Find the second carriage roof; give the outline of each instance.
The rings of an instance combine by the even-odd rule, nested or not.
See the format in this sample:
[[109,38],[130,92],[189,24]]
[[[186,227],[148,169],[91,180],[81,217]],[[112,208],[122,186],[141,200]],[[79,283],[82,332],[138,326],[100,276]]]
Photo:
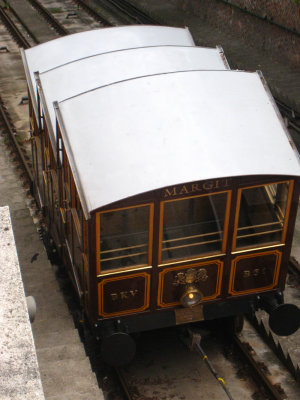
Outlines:
[[159,26],[146,26],[138,25],[136,26],[125,26],[110,28],[103,28],[74,34],[55,39],[22,51],[22,56],[29,87],[32,92],[33,101],[35,101],[35,83],[34,74],[36,71],[43,72],[67,63],[94,55],[122,49],[133,48],[157,45],[169,45],[194,46],[194,42],[192,36],[187,28],[178,28]]
[[272,98],[266,90],[259,74],[234,71],[188,71],[142,77],[112,84],[61,102],[57,106],[57,114],[76,183],[86,214],[98,208],[131,196],[156,189],[181,183],[222,177],[246,175],[300,175],[299,159],[290,142],[281,120],[278,116]]
[[194,47],[172,46],[154,46],[148,47],[130,49],[111,52],[93,56],[72,62],[44,72],[38,75],[39,83],[43,103],[43,109],[49,113],[49,123],[55,132],[55,113],[53,107],[53,101],[61,101],[80,94],[115,82],[153,74],[190,70],[221,70],[227,68],[226,62],[223,55],[219,49]]

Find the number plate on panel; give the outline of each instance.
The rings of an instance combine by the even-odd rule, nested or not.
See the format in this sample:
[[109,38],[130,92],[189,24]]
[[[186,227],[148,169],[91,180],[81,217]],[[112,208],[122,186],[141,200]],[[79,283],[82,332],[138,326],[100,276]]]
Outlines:
[[191,308],[182,308],[176,309],[174,310],[176,323],[177,325],[182,324],[198,321],[200,321],[204,320],[203,313],[203,305],[201,305]]

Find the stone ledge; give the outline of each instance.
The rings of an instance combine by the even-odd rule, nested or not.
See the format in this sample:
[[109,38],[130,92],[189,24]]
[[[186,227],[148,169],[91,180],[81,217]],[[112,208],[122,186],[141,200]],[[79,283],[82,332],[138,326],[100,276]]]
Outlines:
[[15,244],[9,211],[9,207],[0,207],[0,319],[0,391],[2,400],[45,400],[41,382],[34,342],[30,324],[22,279]]

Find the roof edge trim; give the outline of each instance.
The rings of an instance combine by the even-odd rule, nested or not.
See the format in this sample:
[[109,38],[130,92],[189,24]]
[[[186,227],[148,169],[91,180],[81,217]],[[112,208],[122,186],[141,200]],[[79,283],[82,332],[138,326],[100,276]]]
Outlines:
[[[54,149],[56,146],[56,139],[55,134],[50,117],[49,112],[46,101],[42,85],[40,78],[40,73],[38,72],[34,72],[34,75],[36,82],[37,89],[40,101],[42,104],[44,115],[44,117],[46,121],[50,139],[53,147]],[[57,156],[55,152],[54,155],[56,162],[57,160]]]
[[79,176],[78,176],[76,167],[74,161],[74,156],[69,143],[62,115],[57,101],[53,101],[53,105],[56,115],[56,119],[58,124],[60,128],[64,143],[67,148],[67,150],[68,158],[73,175],[74,180],[78,190],[78,194],[82,205],[84,215],[87,220],[90,219],[90,213],[89,213],[87,205],[86,200],[83,193],[82,187]]
[[95,57],[98,57],[102,55],[110,54],[127,51],[134,50],[152,48],[172,47],[173,48],[182,48],[195,49],[193,48],[200,49],[198,48],[213,50],[216,48],[210,47],[197,46],[179,45],[173,45],[169,44],[167,45],[157,45],[138,47],[131,47],[123,49],[118,49],[94,54],[79,58],[54,67],[49,69],[42,72],[41,75],[66,66],[77,62]]
[[261,70],[257,70],[256,72],[258,75],[262,83],[271,103],[285,133],[289,142],[289,143],[297,158],[300,165],[300,155],[297,150],[297,148],[293,140],[291,135],[288,130],[283,118],[281,114],[274,98]]
[[224,64],[226,69],[231,70],[230,66],[227,59],[224,51],[222,46],[221,45],[217,45],[216,48],[219,52],[221,58]]
[[27,83],[27,84],[30,94],[32,102],[32,105],[36,116],[38,119],[38,108],[36,98],[36,94],[33,87],[30,73],[29,68],[27,61],[25,50],[24,48],[21,48],[20,51],[21,56],[24,67]]

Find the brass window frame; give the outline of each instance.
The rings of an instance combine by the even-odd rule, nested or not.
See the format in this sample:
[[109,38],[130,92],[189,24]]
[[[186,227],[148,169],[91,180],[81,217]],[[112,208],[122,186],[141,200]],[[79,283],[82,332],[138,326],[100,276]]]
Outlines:
[[[235,214],[234,227],[232,246],[231,252],[234,254],[241,252],[248,251],[252,251],[257,249],[274,247],[277,246],[281,246],[285,244],[287,229],[292,198],[294,185],[294,180],[279,180],[281,181],[269,182],[262,184],[246,186],[238,189]],[[288,183],[289,185],[288,194],[284,219],[281,237],[281,241],[272,243],[263,243],[260,245],[252,245],[237,248],[236,244],[237,240],[238,224],[240,211],[240,207],[242,191],[245,190],[260,187],[264,187],[270,185],[281,184]]]
[[[152,268],[152,259],[153,241],[154,209],[154,203],[152,202],[147,203],[112,209],[97,212],[96,217],[96,256],[97,276],[119,273],[124,273],[130,271],[138,269]],[[111,212],[132,209],[133,208],[146,207],[147,205],[149,208],[148,239],[148,258],[147,256],[148,263],[140,265],[133,265],[130,267],[124,267],[112,269],[108,269],[104,271],[101,271],[100,240],[100,215],[109,212]]]
[[[207,193],[196,196],[189,196],[175,199],[165,200],[160,202],[160,208],[159,231],[159,236],[158,259],[158,267],[162,267],[171,264],[177,264],[183,262],[191,262],[209,258],[214,257],[219,257],[225,254],[226,250],[228,235],[229,218],[230,214],[232,194],[232,189],[217,192]],[[180,259],[175,259],[164,261],[162,261],[162,245],[163,241],[162,239],[163,233],[164,211],[164,204],[166,203],[178,201],[185,200],[192,198],[198,198],[208,196],[216,195],[226,193],[227,195],[225,210],[224,222],[223,233],[223,237],[221,251],[216,252],[204,253],[202,255],[198,255],[194,257],[188,257]]]

